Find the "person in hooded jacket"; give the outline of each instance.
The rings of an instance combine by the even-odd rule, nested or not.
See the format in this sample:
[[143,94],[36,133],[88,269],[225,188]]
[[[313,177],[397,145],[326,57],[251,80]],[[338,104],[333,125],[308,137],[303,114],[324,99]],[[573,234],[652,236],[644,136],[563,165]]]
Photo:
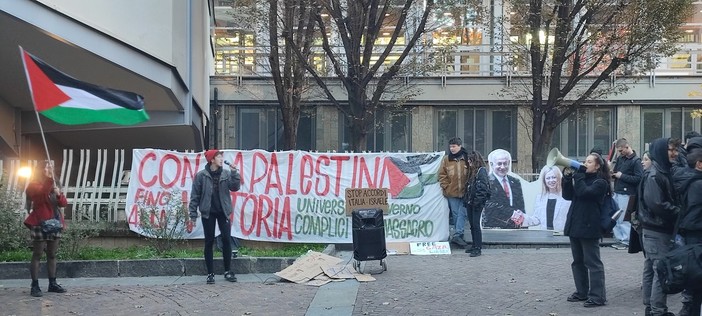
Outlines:
[[189,214],[190,220],[186,228],[189,234],[195,225],[199,210],[201,217],[205,239],[204,255],[207,272],[206,284],[215,284],[213,269],[213,247],[215,240],[215,224],[217,224],[221,234],[224,269],[224,276],[227,281],[233,282],[237,281],[235,274],[230,270],[231,258],[231,224],[229,220],[232,210],[231,192],[240,190],[240,175],[237,169],[231,164],[229,170],[223,168],[223,152],[214,149],[204,152],[207,163],[204,169],[197,172],[192,183],[191,196],[189,206]]
[[599,241],[602,237],[602,231],[600,227],[600,217],[601,207],[608,193],[611,193],[609,184],[610,172],[607,164],[599,153],[591,153],[577,172],[573,173],[573,168],[567,168],[563,180],[563,198],[571,202],[564,229],[564,235],[569,236],[573,260],[571,265],[576,291],[566,299],[570,302],[577,302],[584,301],[583,306],[588,307],[598,307],[606,304],[605,276],[604,267],[600,255]]
[[[689,245],[696,244],[702,244],[702,195],[698,193],[702,191],[702,148],[695,148],[688,151],[687,159],[689,168],[680,169],[673,177],[675,191],[680,198],[682,207],[680,217],[679,232],[684,238],[685,244]],[[699,315],[702,302],[702,291],[697,291],[685,290],[682,294],[683,306],[677,316]],[[701,141],[702,137],[698,137]]]
[[672,315],[667,309],[667,296],[663,292],[654,267],[673,247],[671,240],[679,209],[671,179],[671,167],[677,161],[679,140],[667,138],[659,138],[652,142],[649,149],[652,161],[652,166],[644,172],[637,196],[639,200],[638,218],[643,229],[642,240],[645,256],[642,283],[643,302],[645,306],[645,315]]

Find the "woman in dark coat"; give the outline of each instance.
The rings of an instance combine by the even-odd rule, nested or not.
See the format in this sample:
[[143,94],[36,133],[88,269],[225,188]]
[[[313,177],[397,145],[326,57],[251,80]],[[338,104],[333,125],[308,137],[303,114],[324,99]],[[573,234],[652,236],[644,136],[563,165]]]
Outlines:
[[472,151],[468,156],[469,172],[468,179],[466,185],[463,199],[467,212],[467,216],[470,226],[472,244],[472,248],[466,248],[465,252],[470,254],[471,257],[476,257],[481,255],[482,242],[481,217],[484,206],[490,195],[490,188],[488,175],[484,159],[480,153],[476,151]]
[[602,231],[600,227],[600,218],[601,206],[610,189],[609,180],[610,176],[609,168],[601,156],[595,152],[587,157],[584,166],[574,173],[571,168],[566,170],[563,181],[563,198],[572,201],[568,214],[564,230],[564,235],[569,236],[573,260],[571,265],[576,291],[566,299],[571,302],[584,301],[584,307],[594,307],[606,305],[605,277],[603,264],[601,260],[599,242],[602,237]]

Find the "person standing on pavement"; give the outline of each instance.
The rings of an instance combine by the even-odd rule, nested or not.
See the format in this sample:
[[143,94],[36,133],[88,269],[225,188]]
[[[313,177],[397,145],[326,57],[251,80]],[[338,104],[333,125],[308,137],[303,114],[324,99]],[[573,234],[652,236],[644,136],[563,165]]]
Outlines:
[[607,164],[599,154],[593,153],[587,156],[584,166],[573,172],[574,168],[567,168],[563,180],[563,198],[572,201],[564,228],[564,235],[569,236],[573,261],[571,265],[576,291],[566,299],[570,302],[577,302],[584,301],[583,307],[596,307],[605,305],[607,301],[606,297],[604,265],[601,260],[599,242],[602,237],[602,231],[600,227],[600,208],[610,190],[609,180],[610,172]]
[[[619,154],[614,165],[612,176],[614,180],[614,192],[613,197],[621,210],[627,210],[630,199],[635,198],[635,194],[642,177],[643,171],[641,160],[625,138],[621,138],[615,142],[615,148]],[[629,238],[631,227],[631,222],[623,220],[625,216],[619,216],[616,225],[613,230],[614,236],[618,243],[611,246],[617,249],[627,249],[629,245]]]
[[207,163],[204,169],[198,172],[193,180],[189,205],[189,213],[190,221],[187,226],[187,230],[190,234],[196,223],[199,208],[205,238],[204,257],[208,275],[206,280],[206,284],[215,284],[213,269],[213,247],[215,239],[215,224],[217,224],[222,237],[222,248],[224,268],[224,278],[232,283],[237,281],[235,274],[230,270],[231,264],[231,224],[229,219],[232,212],[232,204],[230,192],[238,191],[240,187],[240,174],[234,166],[230,165],[229,170],[223,169],[223,152],[213,149],[204,153]]
[[468,159],[470,174],[465,186],[463,201],[467,211],[467,215],[470,227],[472,242],[471,248],[466,248],[465,252],[470,253],[470,257],[476,257],[481,255],[482,243],[481,218],[482,212],[486,202],[490,195],[490,187],[488,175],[484,159],[478,151],[473,151],[469,154]]
[[[698,194],[702,191],[702,149],[697,148],[688,152],[687,159],[689,168],[680,169],[673,177],[674,187],[679,196],[682,207],[679,231],[684,238],[685,245],[702,244],[702,195]],[[682,294],[683,307],[678,314],[678,316],[700,315],[702,300],[702,291],[685,290]]]
[[57,254],[61,232],[45,232],[42,228],[42,222],[58,216],[61,223],[65,225],[63,216],[57,208],[67,206],[67,198],[55,184],[53,166],[51,162],[47,162],[42,168],[38,168],[33,174],[33,180],[26,188],[26,195],[31,205],[31,212],[24,222],[25,226],[29,228],[33,251],[30,266],[31,283],[30,296],[39,297],[44,296],[39,286],[38,279],[42,254],[46,252],[47,264],[47,269],[49,281],[48,292],[63,293],[67,291],[56,282],[57,266]]
[[649,148],[652,161],[652,166],[644,173],[643,178],[638,190],[639,209],[637,214],[643,230],[642,239],[645,257],[642,280],[642,286],[643,302],[645,306],[645,315],[673,315],[668,311],[666,294],[662,290],[657,273],[654,268],[658,261],[671,251],[673,246],[672,235],[679,210],[679,206],[676,199],[670,172],[673,163],[677,162],[679,140],[667,138],[660,138],[653,141]]
[[455,228],[453,234],[449,239],[450,242],[464,248],[467,244],[464,239],[464,232],[467,215],[467,211],[463,204],[462,198],[464,194],[464,186],[468,178],[468,154],[462,146],[462,140],[458,137],[454,137],[449,140],[449,152],[443,159],[440,166],[438,177],[443,194],[447,199],[449,204],[449,208],[455,220]]

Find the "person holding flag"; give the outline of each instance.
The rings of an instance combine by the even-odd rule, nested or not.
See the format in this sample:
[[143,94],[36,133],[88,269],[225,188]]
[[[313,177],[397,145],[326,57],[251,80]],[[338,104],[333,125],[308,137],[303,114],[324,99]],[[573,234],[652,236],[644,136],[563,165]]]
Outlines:
[[24,222],[25,226],[30,230],[33,251],[30,266],[31,283],[30,294],[35,297],[41,297],[43,294],[39,286],[38,278],[41,256],[46,252],[47,264],[47,269],[49,280],[48,292],[63,293],[67,291],[56,282],[57,266],[57,252],[61,235],[61,229],[49,230],[43,227],[45,220],[58,219],[63,227],[63,217],[57,208],[67,206],[67,198],[55,184],[52,164],[48,161],[43,168],[38,168],[33,174],[33,179],[26,189],[26,195],[31,204],[31,212]]
[[33,205],[32,210],[24,223],[30,230],[33,243],[33,252],[30,270],[32,281],[30,294],[35,297],[42,297],[42,292],[38,284],[39,263],[43,252],[47,254],[47,267],[49,278],[48,292],[63,293],[67,291],[56,282],[56,254],[64,220],[58,208],[67,206],[67,198],[54,183],[54,171],[39,113],[57,123],[65,125],[72,125],[98,123],[109,123],[121,125],[132,125],[147,121],[149,117],[144,108],[144,98],[136,93],[108,88],[78,80],[62,72],[19,47],[20,57],[24,67],[26,77],[46,155],[46,165],[43,171],[34,173],[36,179],[26,188],[26,195]]

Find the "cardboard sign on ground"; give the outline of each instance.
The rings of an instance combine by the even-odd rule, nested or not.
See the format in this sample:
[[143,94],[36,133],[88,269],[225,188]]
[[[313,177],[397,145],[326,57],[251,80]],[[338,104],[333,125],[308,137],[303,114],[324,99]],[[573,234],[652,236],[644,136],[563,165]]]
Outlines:
[[386,247],[388,255],[405,255],[410,254],[410,247],[409,243],[405,242],[386,242]]
[[414,242],[410,243],[410,250],[411,254],[416,255],[436,255],[445,254],[450,255],[451,253],[449,242],[444,241],[442,242]]
[[354,274],[356,271],[351,266],[347,265],[339,265],[335,266],[322,268],[325,275],[332,279],[350,279],[354,278]]
[[323,269],[334,266],[342,262],[341,259],[318,252],[310,251],[304,256],[299,258],[290,266],[279,272],[274,273],[279,277],[295,283],[304,283],[313,279],[319,274],[323,273]]
[[383,188],[360,188],[352,189],[350,188],[345,190],[345,205],[346,215],[350,216],[355,209],[382,209],[384,215],[388,215],[388,205],[387,198],[388,196],[387,189]]

